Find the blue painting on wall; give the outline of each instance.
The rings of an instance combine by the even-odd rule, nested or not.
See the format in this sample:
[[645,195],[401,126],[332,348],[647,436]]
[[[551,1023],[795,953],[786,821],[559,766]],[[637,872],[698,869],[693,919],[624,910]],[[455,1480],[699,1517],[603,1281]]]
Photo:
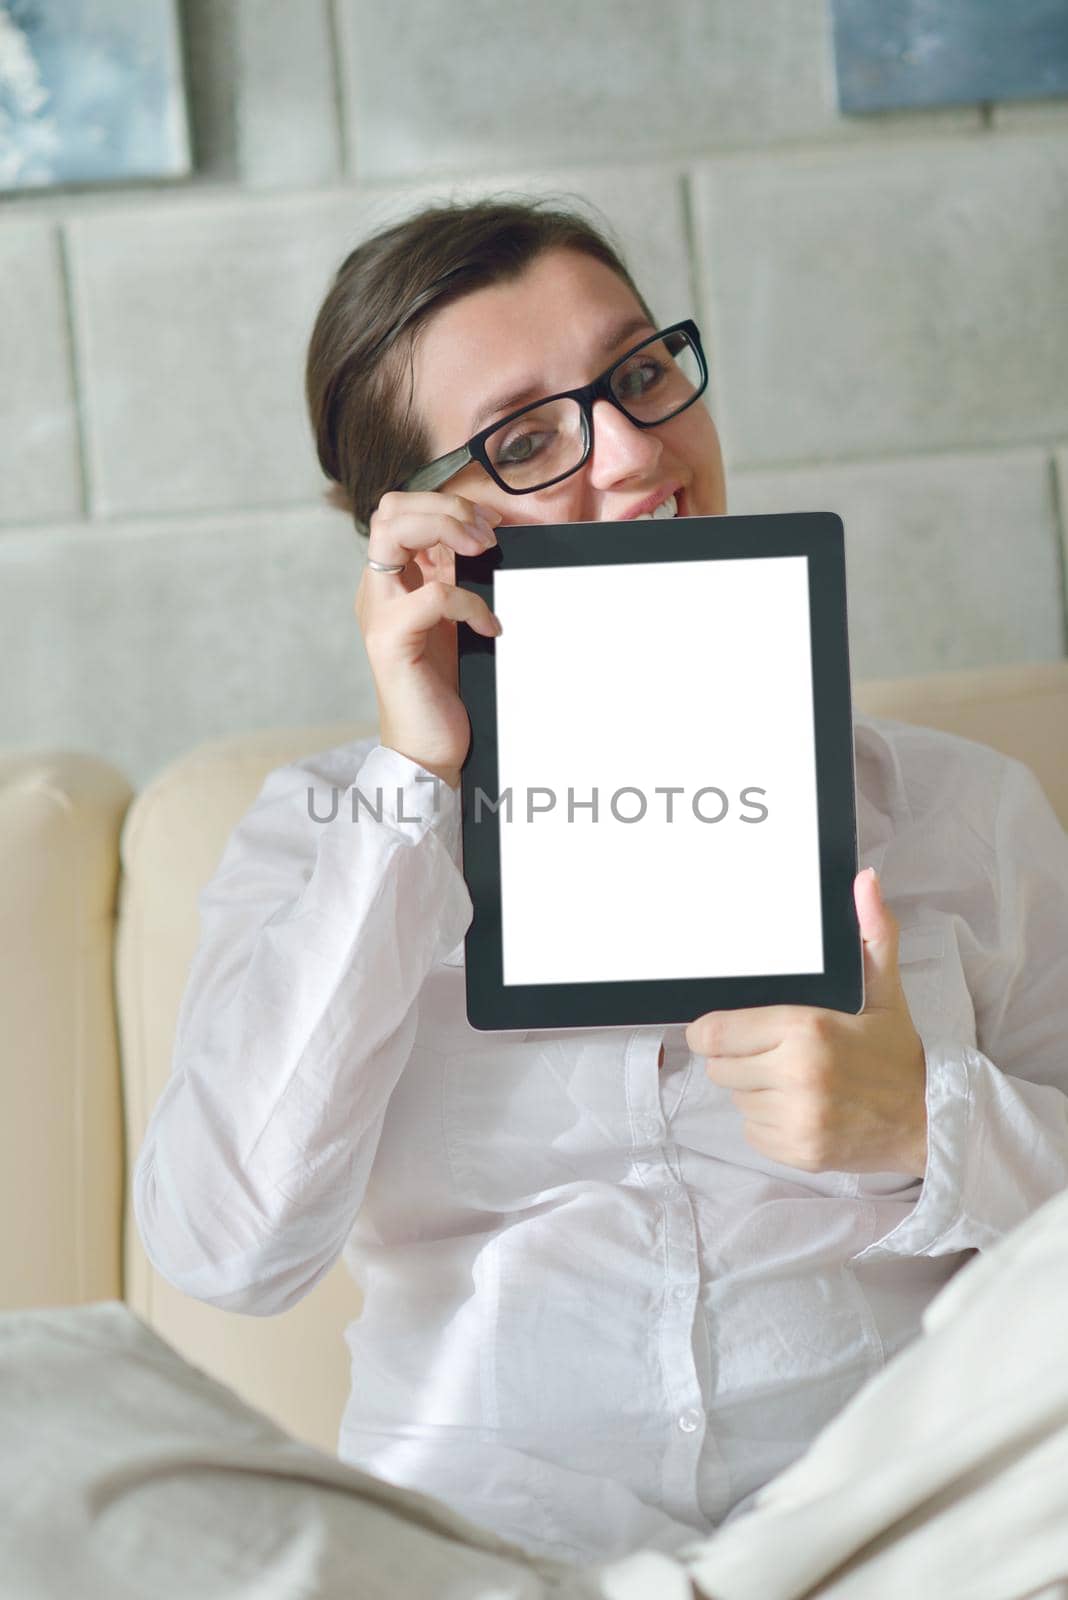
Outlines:
[[831,0],[839,108],[847,114],[1068,95],[1068,0]]
[[0,189],[9,190],[75,183],[185,176],[190,170],[189,136],[175,0],[0,0]]

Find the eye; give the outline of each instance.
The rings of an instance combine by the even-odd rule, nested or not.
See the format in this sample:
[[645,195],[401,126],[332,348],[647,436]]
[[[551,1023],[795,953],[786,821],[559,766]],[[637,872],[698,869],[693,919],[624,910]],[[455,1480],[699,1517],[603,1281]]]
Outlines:
[[553,436],[552,431],[530,429],[510,433],[499,446],[494,444],[493,457],[496,465],[517,465],[527,463],[543,451]]
[[613,386],[621,399],[637,399],[648,393],[664,376],[664,365],[652,355],[643,355],[627,365],[616,374]]

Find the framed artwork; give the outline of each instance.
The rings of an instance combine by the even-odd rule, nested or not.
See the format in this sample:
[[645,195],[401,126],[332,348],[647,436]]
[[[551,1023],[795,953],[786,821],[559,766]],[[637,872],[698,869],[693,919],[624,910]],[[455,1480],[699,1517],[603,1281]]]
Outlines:
[[1068,95],[1068,0],[831,0],[839,108],[846,114],[1061,96]]
[[0,190],[18,190],[76,183],[181,177],[191,172],[190,148],[176,0],[0,0]]

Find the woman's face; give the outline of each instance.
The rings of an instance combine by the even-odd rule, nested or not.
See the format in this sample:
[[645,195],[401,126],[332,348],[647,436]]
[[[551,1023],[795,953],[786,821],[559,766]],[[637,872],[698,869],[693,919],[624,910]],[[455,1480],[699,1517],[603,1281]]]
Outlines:
[[[608,266],[580,252],[559,249],[542,253],[520,277],[474,292],[443,308],[427,324],[415,348],[413,404],[429,430],[429,460],[462,444],[475,433],[528,401],[589,383],[632,346],[654,332],[629,287]],[[723,465],[717,431],[702,399],[675,417],[648,430],[636,427],[606,400],[593,404],[593,453],[581,469],[555,486],[519,496],[506,494],[477,463],[471,463],[441,488],[490,507],[496,523],[574,522],[628,519],[656,506],[675,493],[678,515],[719,515],[726,509]]]

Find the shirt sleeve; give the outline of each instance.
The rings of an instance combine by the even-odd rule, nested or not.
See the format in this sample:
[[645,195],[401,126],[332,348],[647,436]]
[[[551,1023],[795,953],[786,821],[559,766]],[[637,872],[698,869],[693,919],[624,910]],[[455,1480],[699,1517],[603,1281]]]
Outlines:
[[459,866],[460,794],[398,752],[367,741],[271,772],[252,807],[231,834],[218,868],[200,896],[200,938],[179,1012],[170,1078],[151,1117],[133,1177],[133,1209],[152,1266],[183,1291],[225,1309],[264,1315],[286,1310],[306,1294],[338,1258],[361,1206],[389,1098],[410,1056],[418,1023],[418,995],[429,969],[458,945],[471,921],[473,907]]
[[1006,760],[996,818],[990,868],[989,916],[976,918],[977,936],[969,946],[966,973],[976,1015],[976,1047],[950,1038],[926,1039],[928,1166],[914,1208],[895,1228],[854,1257],[859,1261],[887,1255],[937,1255],[988,1248],[1068,1184],[1068,838],[1035,775],[1022,763]]

